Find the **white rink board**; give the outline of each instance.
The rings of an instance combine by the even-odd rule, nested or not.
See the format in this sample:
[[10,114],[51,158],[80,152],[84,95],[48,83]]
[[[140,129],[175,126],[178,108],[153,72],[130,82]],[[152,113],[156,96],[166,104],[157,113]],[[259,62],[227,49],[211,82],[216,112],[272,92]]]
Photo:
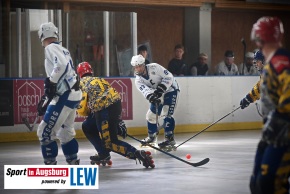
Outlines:
[[[214,122],[238,107],[241,99],[250,91],[260,78],[259,76],[239,76],[235,77],[178,77],[176,78],[181,89],[177,107],[174,116],[176,121],[176,125],[191,124],[206,124]],[[148,101],[144,99],[140,92],[133,86],[133,121],[125,121],[128,127],[142,127],[146,126],[145,116],[149,107]],[[254,104],[252,104],[244,110],[238,110],[232,115],[224,119],[219,123],[238,122],[258,122],[262,120],[258,113]],[[134,79],[132,79],[133,84],[134,86]]]
[[[249,92],[259,79],[259,76],[239,76],[233,77],[227,76],[223,77],[213,76],[207,77],[178,77],[176,78],[181,89],[177,107],[174,116],[176,121],[176,125],[201,124],[206,124],[214,122],[238,107],[241,99]],[[149,103],[135,87],[135,78],[131,78],[133,91],[133,120],[125,120],[127,127],[146,127],[147,125],[145,116],[149,107]],[[238,110],[218,123],[241,122],[258,122],[262,120],[258,113],[254,104],[252,104],[244,110]],[[16,126],[1,127],[0,133],[7,133],[22,132],[25,127],[24,125],[14,125]],[[75,129],[81,129],[81,123],[75,123]]]

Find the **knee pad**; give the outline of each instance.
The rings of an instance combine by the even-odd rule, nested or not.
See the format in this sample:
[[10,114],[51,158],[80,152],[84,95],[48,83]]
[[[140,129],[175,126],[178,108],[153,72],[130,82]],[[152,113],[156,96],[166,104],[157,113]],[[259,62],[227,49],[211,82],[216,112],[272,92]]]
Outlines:
[[55,161],[58,154],[58,146],[56,142],[57,141],[52,141],[48,143],[45,142],[41,143],[41,149],[43,157],[45,162],[48,161]]
[[156,113],[155,115],[150,109],[147,112],[146,117],[147,123],[148,133],[151,134],[156,133],[157,131],[156,117]]
[[73,160],[77,158],[78,148],[78,143],[74,137],[72,140],[66,143],[61,145],[63,152],[65,156],[66,160]]
[[172,134],[175,128],[175,119],[172,117],[168,117],[168,116],[164,118],[164,122],[163,127],[164,125],[165,134]]
[[157,125],[156,124],[156,114],[154,114],[149,108],[148,112],[147,110],[146,119],[149,123]]

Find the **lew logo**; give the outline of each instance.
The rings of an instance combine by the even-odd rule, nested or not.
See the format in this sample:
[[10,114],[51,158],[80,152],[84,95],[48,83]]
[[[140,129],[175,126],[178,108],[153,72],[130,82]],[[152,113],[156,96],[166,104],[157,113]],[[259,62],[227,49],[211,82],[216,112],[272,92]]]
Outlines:
[[[37,86],[37,81],[31,82],[33,81],[21,80],[16,80],[15,83],[16,94],[14,100],[16,107],[15,107],[17,115],[16,122],[14,123],[21,123],[21,119],[26,116],[29,120],[31,122],[35,119],[37,107],[38,102],[39,102],[42,95],[42,89],[38,84]],[[43,81],[38,81],[43,84]]]

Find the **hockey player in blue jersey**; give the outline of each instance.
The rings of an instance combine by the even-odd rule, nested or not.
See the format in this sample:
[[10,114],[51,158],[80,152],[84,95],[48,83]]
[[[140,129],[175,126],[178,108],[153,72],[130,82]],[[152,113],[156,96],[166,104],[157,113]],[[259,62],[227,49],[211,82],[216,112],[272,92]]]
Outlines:
[[45,164],[49,165],[53,164],[57,164],[58,147],[56,139],[59,139],[63,153],[66,159],[67,163],[72,165],[79,164],[78,153],[78,143],[74,137],[75,136],[74,123],[76,113],[76,109],[80,102],[83,94],[79,88],[79,80],[75,71],[70,53],[66,48],[62,47],[58,41],[58,30],[52,22],[41,24],[38,33],[39,37],[45,52],[45,60],[44,64],[47,77],[44,82],[44,95],[38,105],[38,115],[41,116],[43,115],[43,119],[39,125],[37,130],[37,134],[40,141],[42,154]]
[[[158,131],[157,126],[156,114],[164,116],[164,121],[163,125],[165,133],[165,140],[157,145],[163,149],[174,146],[176,143],[174,139],[175,120],[173,116],[177,104],[179,92],[179,87],[173,75],[166,69],[160,65],[156,63],[152,63],[145,65],[145,58],[141,55],[132,56],[131,63],[133,67],[136,75],[135,84],[137,88],[142,94],[150,103],[150,107],[146,115],[147,124],[148,130],[148,137],[142,140],[146,144],[155,142]],[[158,114],[156,111],[156,106],[158,106]]]

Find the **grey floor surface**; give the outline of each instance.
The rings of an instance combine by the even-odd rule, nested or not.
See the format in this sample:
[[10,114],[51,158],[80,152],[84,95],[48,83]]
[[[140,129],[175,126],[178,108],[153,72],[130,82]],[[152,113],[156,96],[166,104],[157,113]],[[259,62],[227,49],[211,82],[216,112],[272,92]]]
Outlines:
[[[190,162],[197,162],[205,158],[210,158],[210,162],[202,167],[194,167],[179,161],[151,148],[145,149],[151,151],[155,162],[156,168],[152,169],[146,169],[140,164],[116,154],[112,154],[113,165],[110,167],[100,167],[99,176],[99,190],[4,190],[4,164],[19,165],[43,164],[40,151],[39,142],[0,143],[0,194],[14,194],[18,193],[35,194],[45,194],[49,193],[56,194],[68,193],[73,194],[87,194],[91,193],[110,194],[156,194],[242,194],[246,194],[250,193],[248,187],[249,179],[252,169],[255,152],[260,135],[260,131],[248,131],[204,132],[183,145],[179,147],[177,151],[171,153],[181,158]],[[94,149],[86,139],[79,140],[81,164],[89,164],[89,156],[95,154]],[[190,137],[195,133],[185,133],[183,134],[176,134],[177,145]],[[66,164],[61,150],[59,150],[58,164]],[[139,143],[127,137],[126,141],[139,149]],[[186,153],[192,156],[190,160],[185,159]],[[162,135],[159,135],[159,142],[163,139]],[[138,136],[139,140],[145,136]]]

